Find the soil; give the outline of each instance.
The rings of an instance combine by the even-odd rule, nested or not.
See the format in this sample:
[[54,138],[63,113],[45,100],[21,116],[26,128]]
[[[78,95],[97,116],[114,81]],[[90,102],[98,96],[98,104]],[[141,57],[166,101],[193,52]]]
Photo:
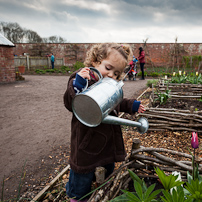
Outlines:
[[190,110],[190,107],[193,106],[194,106],[194,110],[202,110],[202,102],[198,100],[194,99],[190,100],[192,99],[171,99],[173,100],[168,100],[165,104],[158,106],[161,108],[172,108],[184,110]]
[[[66,89],[67,83],[69,76],[48,76],[22,75],[26,80],[8,84],[0,84],[0,132],[1,136],[0,149],[0,189],[1,195],[3,189],[3,200],[13,199],[17,197],[19,192],[26,193],[26,198],[32,198],[64,168],[68,165],[69,152],[70,146],[70,131],[71,113],[64,108],[63,101],[63,95]],[[147,88],[146,86],[147,80],[137,80],[135,81],[125,81],[123,86],[124,96],[128,98],[136,97]]]

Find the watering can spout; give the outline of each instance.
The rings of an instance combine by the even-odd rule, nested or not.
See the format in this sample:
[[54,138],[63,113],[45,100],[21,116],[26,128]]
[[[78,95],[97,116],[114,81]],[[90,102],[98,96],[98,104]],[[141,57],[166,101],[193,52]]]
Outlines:
[[138,132],[141,134],[142,134],[146,133],[149,127],[149,124],[146,118],[142,117],[137,121],[137,122],[126,119],[121,118],[109,115],[105,117],[102,121],[102,123],[118,125],[125,125],[135,127],[137,127]]

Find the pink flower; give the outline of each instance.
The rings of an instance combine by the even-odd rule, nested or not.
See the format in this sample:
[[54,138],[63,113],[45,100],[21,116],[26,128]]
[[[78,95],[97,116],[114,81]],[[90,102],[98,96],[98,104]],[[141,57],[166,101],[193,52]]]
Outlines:
[[192,136],[191,143],[192,148],[196,149],[197,148],[199,147],[198,138],[197,133],[196,132],[192,132]]

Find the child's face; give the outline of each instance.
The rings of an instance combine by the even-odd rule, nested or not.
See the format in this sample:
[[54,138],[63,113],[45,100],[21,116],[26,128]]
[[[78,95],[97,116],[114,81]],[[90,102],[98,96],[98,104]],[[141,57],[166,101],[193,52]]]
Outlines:
[[[126,65],[126,61],[124,57],[117,51],[116,50],[112,50],[108,57],[101,62],[100,64],[96,63],[94,65],[95,68],[101,73],[104,78],[106,77],[110,77],[111,78],[116,79],[120,76],[124,69]],[[95,75],[96,77],[98,76],[96,75]]]

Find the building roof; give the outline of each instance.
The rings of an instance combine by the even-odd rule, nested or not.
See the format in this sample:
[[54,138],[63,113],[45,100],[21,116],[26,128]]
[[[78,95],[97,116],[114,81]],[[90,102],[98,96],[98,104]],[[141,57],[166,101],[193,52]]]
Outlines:
[[0,33],[0,45],[11,46],[15,46],[13,43],[6,38]]

